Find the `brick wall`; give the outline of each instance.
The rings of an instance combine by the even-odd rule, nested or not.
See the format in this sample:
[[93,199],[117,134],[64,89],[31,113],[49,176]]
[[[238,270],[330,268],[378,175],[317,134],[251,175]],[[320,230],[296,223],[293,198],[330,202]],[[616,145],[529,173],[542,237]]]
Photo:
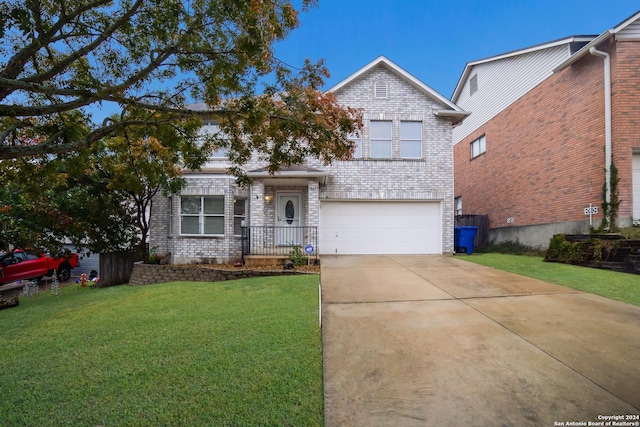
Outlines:
[[[590,203],[600,207],[602,186],[605,178],[604,163],[605,130],[604,123],[603,59],[588,55],[571,66],[551,76],[454,147],[455,171],[455,195],[463,198],[463,214],[488,214],[491,228],[514,227],[585,220],[584,209]],[[639,135],[637,99],[640,93],[637,78],[639,43],[619,42],[617,48],[606,45],[598,47],[612,54],[614,86],[613,160],[620,172],[620,217],[629,216],[631,207],[631,149],[629,143],[630,135]],[[470,160],[470,142],[482,135],[486,135],[486,153]]]

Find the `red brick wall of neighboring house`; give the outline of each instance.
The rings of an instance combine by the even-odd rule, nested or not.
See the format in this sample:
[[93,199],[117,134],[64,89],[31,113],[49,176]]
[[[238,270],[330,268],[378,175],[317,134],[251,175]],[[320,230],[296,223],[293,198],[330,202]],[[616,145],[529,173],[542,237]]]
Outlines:
[[[605,143],[603,65],[603,58],[587,55],[574,64],[551,76],[454,147],[455,175],[455,196],[462,196],[464,214],[489,214],[490,228],[510,227],[585,220],[584,209],[590,203],[599,207],[604,179],[604,147]],[[608,51],[612,54],[612,64],[618,64],[619,73],[614,66],[615,86],[614,116],[618,116],[613,124],[614,160],[620,172],[620,198],[624,200],[620,210],[621,215],[631,216],[631,150],[628,144],[628,138],[638,138],[638,96],[640,92],[637,79],[639,43],[633,44],[633,55],[630,43],[618,43],[618,47],[602,45],[598,49]],[[484,133],[486,140],[486,153],[470,160],[470,143]],[[635,111],[631,120],[617,110],[629,111],[629,104]],[[507,218],[514,218],[512,223],[507,223]]]
[[618,41],[615,46],[615,54],[612,58],[612,117],[612,136],[614,151],[614,160],[620,176],[619,190],[621,202],[620,209],[620,217],[624,218],[632,215],[633,206],[632,195],[632,149],[640,150],[640,39],[631,41]]

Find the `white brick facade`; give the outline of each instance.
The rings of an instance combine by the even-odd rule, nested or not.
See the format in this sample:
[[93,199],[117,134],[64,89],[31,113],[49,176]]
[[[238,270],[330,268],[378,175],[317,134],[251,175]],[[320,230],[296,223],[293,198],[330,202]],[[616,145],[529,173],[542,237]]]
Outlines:
[[[315,227],[319,225],[321,200],[440,201],[442,208],[442,247],[444,253],[453,253],[453,165],[452,122],[450,118],[436,116],[435,112],[451,108],[435,95],[406,77],[394,64],[384,59],[369,67],[346,84],[337,86],[335,93],[341,104],[364,109],[364,131],[361,137],[363,158],[346,161],[340,161],[326,167],[313,158],[305,165],[329,176],[296,177],[288,181],[284,178],[255,178],[250,188],[244,189],[237,186],[233,178],[220,172],[188,175],[188,184],[181,195],[225,195],[225,236],[203,237],[189,237],[180,235],[180,195],[170,198],[158,198],[154,204],[152,224],[151,245],[157,246],[159,252],[172,251],[176,263],[215,258],[219,263],[241,255],[240,237],[234,235],[233,212],[233,198],[247,198],[247,226],[271,226],[276,224],[278,193],[300,193],[301,225]],[[370,120],[392,121],[392,159],[370,159]],[[402,159],[400,155],[400,123],[405,120],[422,122],[422,157],[418,159]],[[388,97],[384,99],[375,98],[373,88],[376,81],[387,81]],[[266,165],[254,160],[244,167],[248,172]]]

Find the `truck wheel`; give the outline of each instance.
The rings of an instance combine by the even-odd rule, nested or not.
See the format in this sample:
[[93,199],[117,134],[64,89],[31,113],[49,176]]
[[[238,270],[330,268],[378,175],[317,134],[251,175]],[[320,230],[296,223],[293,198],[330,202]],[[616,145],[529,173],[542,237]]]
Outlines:
[[71,273],[69,268],[67,267],[60,267],[59,271],[58,272],[58,277],[61,282],[64,282],[69,280],[71,276]]

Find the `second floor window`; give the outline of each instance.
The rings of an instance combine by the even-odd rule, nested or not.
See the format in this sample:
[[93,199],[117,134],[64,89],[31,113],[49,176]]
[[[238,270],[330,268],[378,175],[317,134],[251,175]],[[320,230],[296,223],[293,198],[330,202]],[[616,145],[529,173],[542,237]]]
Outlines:
[[471,143],[471,157],[472,159],[477,157],[485,152],[486,152],[486,139],[484,135],[483,135]]
[[[200,134],[204,136],[209,135],[213,135],[219,137],[217,138],[226,139],[224,135],[220,130],[218,124],[214,121],[210,120],[204,122],[202,127],[200,130]],[[211,158],[227,158],[228,152],[228,148],[221,147],[214,150],[212,154],[211,153]]]
[[400,134],[401,139],[400,144],[400,153],[402,158],[422,158],[422,123],[415,121],[401,121]]
[[392,158],[392,121],[371,121],[370,124],[371,158]]

